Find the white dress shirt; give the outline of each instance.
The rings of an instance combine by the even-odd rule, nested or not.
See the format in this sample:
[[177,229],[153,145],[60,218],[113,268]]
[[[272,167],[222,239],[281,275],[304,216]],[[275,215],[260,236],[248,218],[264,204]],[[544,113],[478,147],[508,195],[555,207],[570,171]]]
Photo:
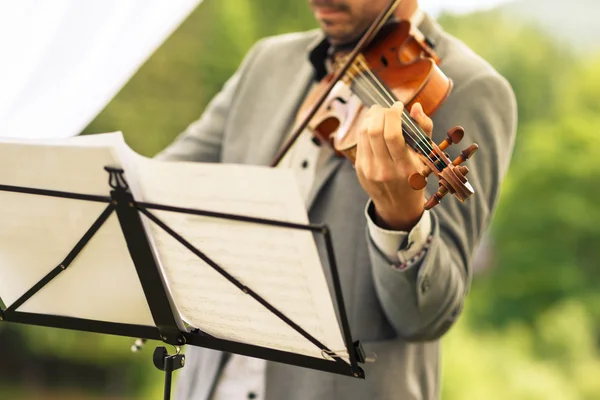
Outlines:
[[[418,223],[410,232],[392,231],[383,229],[375,224],[368,214],[369,202],[366,207],[365,212],[370,238],[378,249],[390,260],[390,264],[401,270],[408,268],[422,258],[425,254],[431,233],[431,217],[429,211],[425,211]],[[264,400],[266,380],[266,360],[233,354],[224,368],[216,388],[214,396],[211,400],[238,400],[247,399]],[[293,170],[301,193],[306,203],[308,198],[316,174],[329,158],[334,151],[326,145],[317,146],[312,139],[312,135],[308,132],[304,132],[298,139],[279,164],[278,168],[289,168]],[[413,22],[417,25],[422,16],[420,11],[413,17]],[[401,249],[403,243],[407,243],[405,247]]]

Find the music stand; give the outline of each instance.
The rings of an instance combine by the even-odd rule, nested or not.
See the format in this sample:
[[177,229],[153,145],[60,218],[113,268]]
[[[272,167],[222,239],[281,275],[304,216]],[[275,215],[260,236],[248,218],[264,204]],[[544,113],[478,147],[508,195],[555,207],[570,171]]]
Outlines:
[[[123,175],[124,171],[120,169],[105,167],[109,175],[110,197],[6,185],[0,185],[0,191],[62,198],[107,204],[105,209],[60,264],[7,307],[0,301],[0,321],[27,324],[161,341],[177,348],[177,354],[169,355],[164,347],[156,347],[153,357],[154,365],[165,372],[164,399],[170,399],[172,372],[184,366],[185,358],[179,351],[180,346],[189,345],[208,348],[362,379],[366,376],[358,363],[369,362],[359,341],[353,342],[346,314],[330,231],[326,225],[298,224],[280,221],[140,202],[135,200]],[[151,210],[158,210],[294,229],[309,231],[321,235],[325,243],[341,328],[349,363],[307,332],[250,288],[246,286],[178,234],[153,214]],[[306,355],[217,338],[196,328],[190,329],[181,321],[151,248],[141,215],[145,216],[160,227],[244,293],[254,299],[318,348],[326,358],[322,359]],[[62,316],[21,312],[19,308],[61,273],[66,270],[114,211],[116,214],[155,326],[148,326],[109,322]]]

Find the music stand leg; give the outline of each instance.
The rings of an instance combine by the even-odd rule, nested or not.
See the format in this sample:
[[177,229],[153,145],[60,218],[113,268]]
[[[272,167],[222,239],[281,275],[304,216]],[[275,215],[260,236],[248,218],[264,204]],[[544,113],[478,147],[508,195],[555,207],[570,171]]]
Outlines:
[[166,348],[161,346],[156,348],[153,355],[153,361],[156,368],[165,372],[164,396],[164,400],[170,400],[172,381],[172,372],[183,367],[185,363],[185,358],[184,354],[179,354],[179,348],[177,348],[177,353],[173,355],[168,355]]
[[164,399],[166,400],[170,400],[171,390],[172,375],[173,367],[173,361],[171,357],[167,357],[165,360],[165,374],[164,395]]

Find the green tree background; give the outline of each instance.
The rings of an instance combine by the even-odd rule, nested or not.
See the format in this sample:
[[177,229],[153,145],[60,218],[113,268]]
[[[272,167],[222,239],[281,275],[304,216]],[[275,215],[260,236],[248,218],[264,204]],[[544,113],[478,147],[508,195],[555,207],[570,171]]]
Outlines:
[[[598,204],[600,175],[600,153],[597,136],[600,125],[600,53],[574,53],[531,24],[516,21],[499,9],[466,15],[443,15],[439,20],[444,28],[464,41],[500,71],[512,83],[519,103],[519,130],[514,156],[502,193],[500,204],[461,320],[443,340],[443,398],[448,400],[497,399],[591,400],[600,398],[600,267],[600,209]],[[156,52],[83,133],[122,131],[131,147],[143,155],[153,156],[202,113],[203,108],[233,72],[252,43],[264,36],[317,28],[304,1],[244,0],[229,2],[205,1]],[[0,324],[0,398],[22,399],[37,398],[135,399],[162,398],[162,374],[152,366],[151,351],[156,343],[149,343],[144,353],[130,353],[131,339],[51,329]]]

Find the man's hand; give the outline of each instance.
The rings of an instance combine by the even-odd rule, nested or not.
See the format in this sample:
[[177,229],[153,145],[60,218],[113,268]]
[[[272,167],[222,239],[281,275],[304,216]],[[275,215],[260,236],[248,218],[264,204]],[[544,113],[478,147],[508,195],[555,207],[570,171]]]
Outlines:
[[[425,194],[424,190],[415,190],[409,185],[408,178],[412,173],[423,170],[423,164],[415,152],[406,145],[402,131],[402,114],[404,107],[402,103],[398,102],[388,109],[375,105],[367,113],[360,127],[355,166],[360,184],[371,198],[374,204],[377,218],[375,222],[383,228],[392,230],[409,231],[415,226],[424,212]],[[434,126],[432,120],[424,114],[421,105],[416,103],[410,111],[410,115],[430,137]]]

